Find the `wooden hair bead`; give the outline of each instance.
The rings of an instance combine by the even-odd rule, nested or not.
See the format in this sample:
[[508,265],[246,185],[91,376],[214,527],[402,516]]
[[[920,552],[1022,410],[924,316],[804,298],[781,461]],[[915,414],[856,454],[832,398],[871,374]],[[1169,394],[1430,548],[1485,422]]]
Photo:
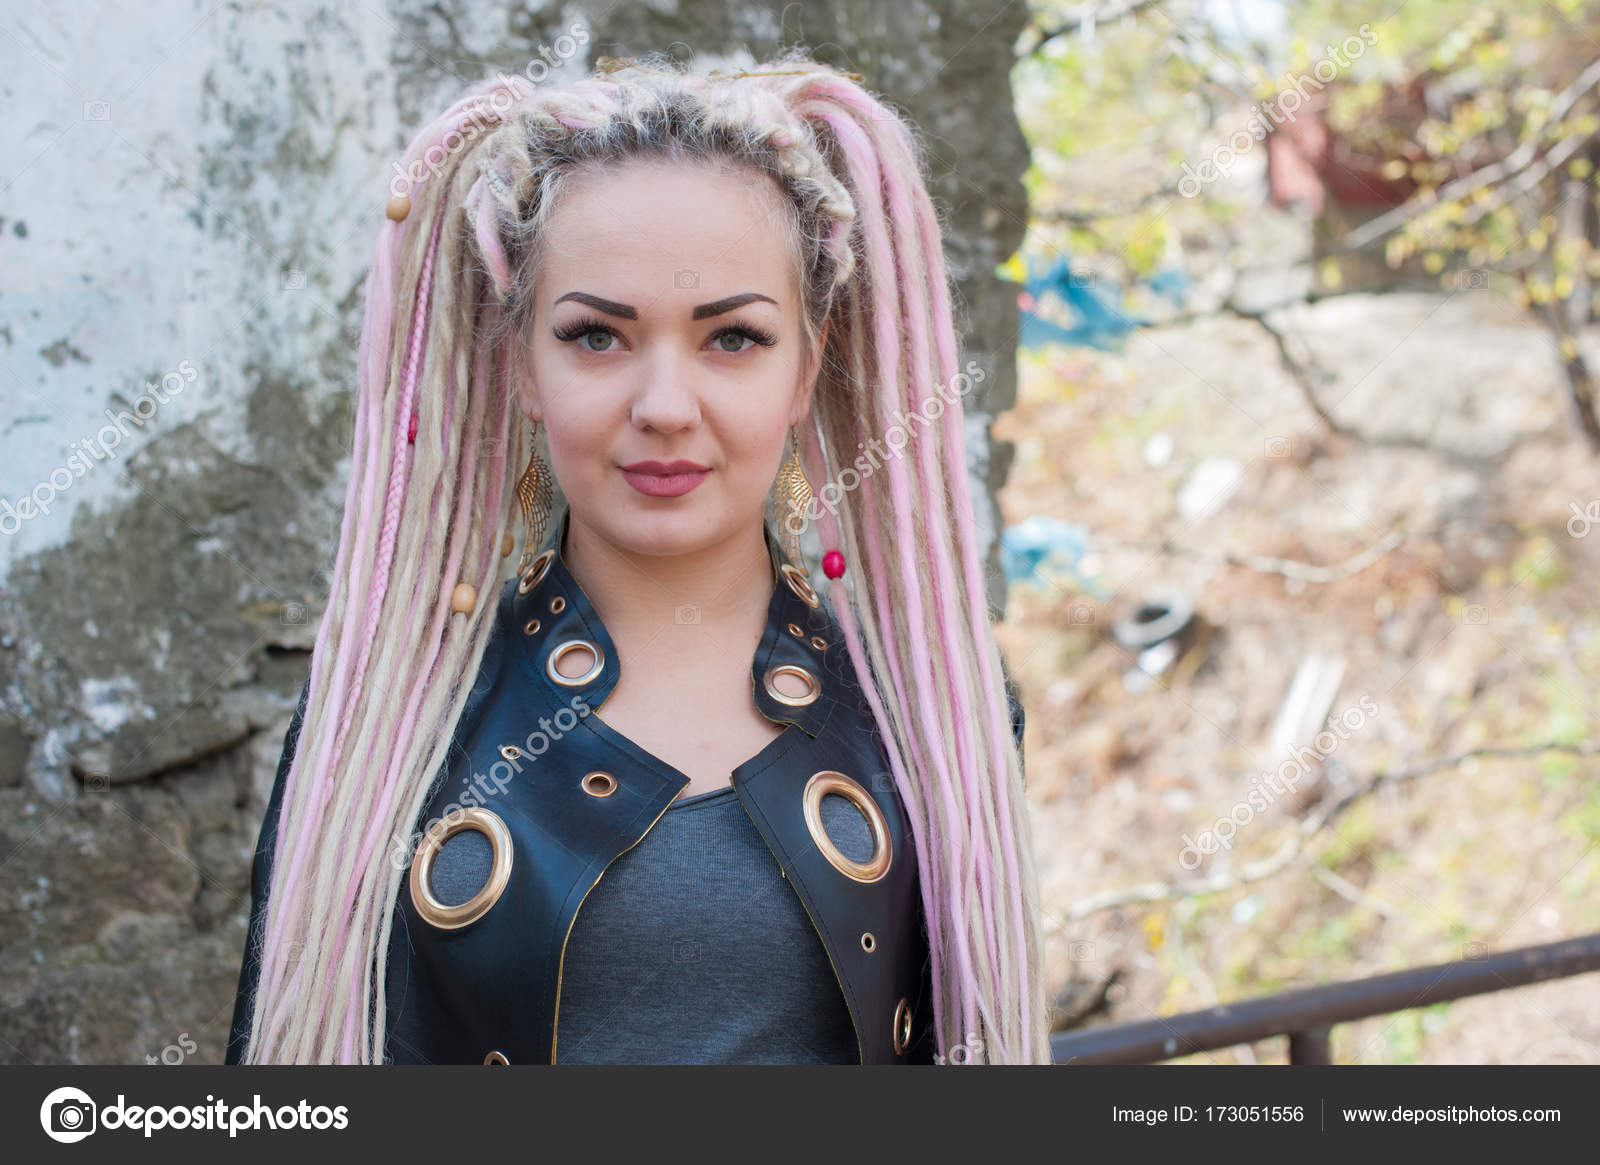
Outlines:
[[388,200],[386,207],[387,218],[396,222],[401,222],[408,216],[411,204],[408,195],[392,195]]
[[459,582],[452,592],[452,611],[469,615],[476,605],[477,595],[476,588],[470,584]]

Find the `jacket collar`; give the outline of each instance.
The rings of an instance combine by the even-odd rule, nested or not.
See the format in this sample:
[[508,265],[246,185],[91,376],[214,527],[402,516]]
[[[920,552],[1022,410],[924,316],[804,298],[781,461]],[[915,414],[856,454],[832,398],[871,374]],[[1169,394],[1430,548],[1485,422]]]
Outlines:
[[[566,705],[579,698],[591,708],[600,708],[620,679],[620,660],[616,646],[594,607],[568,568],[563,553],[571,513],[568,508],[526,571],[506,583],[500,607],[505,632],[529,673],[550,699]],[[843,696],[850,672],[842,632],[826,599],[813,590],[803,574],[785,562],[769,527],[762,527],[775,575],[766,625],[750,666],[756,707],[770,720],[798,726],[813,738],[820,734],[836,702]],[[784,669],[815,691],[815,696],[801,703],[789,702],[771,680]]]

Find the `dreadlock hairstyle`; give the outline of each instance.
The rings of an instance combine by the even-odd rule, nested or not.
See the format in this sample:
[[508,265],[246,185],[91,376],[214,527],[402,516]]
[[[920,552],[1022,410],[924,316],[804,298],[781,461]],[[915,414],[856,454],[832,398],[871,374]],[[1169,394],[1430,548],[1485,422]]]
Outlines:
[[[565,87],[535,86],[513,76],[477,84],[413,140],[402,162],[418,179],[406,214],[383,222],[365,291],[351,470],[328,605],[316,638],[300,735],[285,780],[244,1062],[384,1062],[386,949],[404,870],[386,856],[385,839],[408,836],[442,767],[492,630],[509,494],[531,451],[517,409],[518,333],[529,324],[548,215],[573,176],[644,158],[739,168],[777,183],[795,246],[806,339],[826,344],[801,455],[809,478],[838,496],[811,510],[825,545],[841,547],[853,567],[852,585],[833,579],[828,593],[913,827],[933,968],[936,1045],[949,1060],[982,1063],[1049,1062],[1033,847],[998,649],[991,630],[967,474],[958,352],[938,218],[923,181],[923,150],[911,127],[852,78],[792,50],[749,72],[690,72],[657,56],[603,67]],[[919,412],[917,427],[881,464],[857,453]],[[452,593],[464,581],[480,596],[469,613],[452,611]]]

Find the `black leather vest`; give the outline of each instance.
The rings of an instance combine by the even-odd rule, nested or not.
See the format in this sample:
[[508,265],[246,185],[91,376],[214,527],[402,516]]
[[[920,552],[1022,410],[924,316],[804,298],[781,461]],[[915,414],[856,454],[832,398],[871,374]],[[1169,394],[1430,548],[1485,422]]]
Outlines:
[[[612,861],[642,839],[689,782],[684,774],[634,744],[595,715],[620,677],[617,648],[560,554],[568,522],[566,513],[526,573],[503,586],[482,665],[457,727],[447,761],[410,838],[392,840],[391,860],[407,866],[392,926],[386,985],[387,1063],[559,1063],[559,1007],[566,942],[584,899]],[[862,1063],[933,1063],[931,963],[910,825],[830,604],[781,558],[770,530],[765,535],[777,575],[765,628],[750,668],[754,701],[763,715],[785,726],[780,735],[730,773],[734,791],[816,927],[853,1020]],[[284,782],[306,700],[304,691],[289,732],[251,873],[254,901],[227,1062],[238,1062],[256,979],[254,958]],[[466,827],[487,833],[496,853],[488,881],[470,901],[446,905],[432,899],[428,878],[432,857],[451,835]],[[864,863],[839,852],[821,826],[818,804],[830,792],[850,799],[873,827],[876,850]],[[1011,697],[1012,723],[1020,742],[1021,706]]]
[[[440,822],[417,843],[392,934],[387,990],[392,1061],[559,1063],[559,1008],[566,941],[584,899],[614,859],[640,841],[690,781],[684,774],[642,749],[595,715],[619,680],[619,653],[560,552],[570,515],[565,515],[524,576],[505,583],[480,678],[465,710],[446,778],[429,801],[422,823]],[[907,1062],[931,1025],[931,987],[913,838],[833,615],[799,572],[781,571],[770,531],[766,538],[778,577],[750,673],[756,707],[784,731],[730,774],[735,792],[816,926],[850,1011],[864,1063]],[[427,857],[451,831],[485,826],[503,858],[475,900],[444,910],[424,892]],[[828,791],[849,796],[874,826],[878,862],[855,863],[837,851],[821,827],[814,807]],[[771,679],[782,668],[807,691],[798,701]]]

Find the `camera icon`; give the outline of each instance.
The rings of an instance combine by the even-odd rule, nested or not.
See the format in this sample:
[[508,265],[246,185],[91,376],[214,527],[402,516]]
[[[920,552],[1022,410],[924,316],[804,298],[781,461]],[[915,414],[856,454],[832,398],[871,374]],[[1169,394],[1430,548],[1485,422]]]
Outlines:
[[291,269],[284,275],[283,284],[283,290],[296,290],[305,289],[307,282],[306,272],[299,269]]
[[697,962],[700,958],[700,943],[693,941],[681,940],[674,943],[673,950],[673,962]]
[[306,622],[306,609],[304,604],[292,601],[280,604],[280,622],[284,625],[300,625]]
[[1487,608],[1479,604],[1472,604],[1464,607],[1462,613],[1463,623],[1481,625],[1487,623]]
[[1095,942],[1091,940],[1076,940],[1069,945],[1069,959],[1074,962],[1086,962],[1095,960]]
[[1275,436],[1265,439],[1265,458],[1273,460],[1281,460],[1290,457],[1292,450],[1292,442],[1288,437]]
[[1468,961],[1482,961],[1488,958],[1488,945],[1480,941],[1472,941],[1464,944],[1464,959]]
[[674,285],[676,289],[698,289],[700,285],[700,278],[698,270],[680,269],[674,273]]
[[505,439],[496,437],[482,438],[479,444],[480,455],[485,458],[492,459],[504,455],[506,443]]
[[679,625],[697,625],[701,622],[699,606],[691,604],[684,604],[677,607],[674,615],[675,623]]
[[1093,604],[1083,603],[1077,603],[1070,606],[1068,614],[1070,623],[1076,625],[1093,625],[1096,621],[1096,612]]
[[94,792],[105,792],[109,787],[109,776],[104,773],[93,773],[86,776],[84,783],[86,790]]
[[1461,283],[1462,288],[1468,290],[1480,290],[1488,287],[1488,273],[1482,269],[1471,269],[1464,273]]
[[1078,288],[1096,286],[1098,279],[1098,273],[1092,270],[1074,270],[1069,273],[1069,286]]
[[84,103],[84,121],[109,121],[109,104],[102,100],[95,100]]
[[64,1143],[77,1142],[95,1132],[97,1127],[97,1108],[92,1099],[85,1093],[75,1087],[62,1087],[54,1090],[45,1097],[40,1109],[41,1127],[52,1140]]

